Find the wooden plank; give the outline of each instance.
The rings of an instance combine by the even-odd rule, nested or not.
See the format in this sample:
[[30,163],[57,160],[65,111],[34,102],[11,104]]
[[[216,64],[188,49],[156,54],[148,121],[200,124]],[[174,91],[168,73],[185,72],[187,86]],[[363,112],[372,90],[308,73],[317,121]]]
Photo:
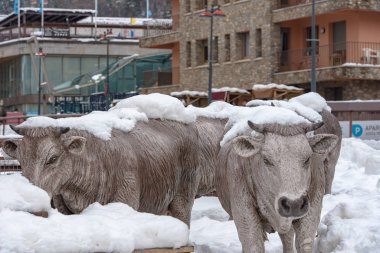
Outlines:
[[177,249],[168,248],[154,249],[139,250],[135,250],[134,253],[190,253],[194,251],[194,247],[188,246],[190,247],[184,247]]

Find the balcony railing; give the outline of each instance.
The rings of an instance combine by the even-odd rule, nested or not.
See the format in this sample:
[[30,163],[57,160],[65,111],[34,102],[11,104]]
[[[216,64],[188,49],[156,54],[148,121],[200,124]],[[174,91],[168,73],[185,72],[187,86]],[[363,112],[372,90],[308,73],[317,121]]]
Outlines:
[[[277,9],[289,7],[303,4],[307,4],[312,2],[312,0],[277,0]],[[315,0],[318,1],[320,0]]]
[[147,28],[144,30],[143,37],[152,37],[166,34],[170,33],[174,31],[178,28],[179,24],[179,17],[175,18],[173,14],[173,21],[171,22],[155,20],[146,21],[145,24]]
[[[364,42],[345,42],[343,43],[339,43],[321,46],[317,46],[316,64],[317,68],[345,65],[369,66],[380,66],[380,43]],[[312,52],[311,48],[302,48],[304,49],[299,49],[284,51],[280,52],[278,57],[279,63],[279,72],[311,69],[311,64],[312,60],[311,53]]]

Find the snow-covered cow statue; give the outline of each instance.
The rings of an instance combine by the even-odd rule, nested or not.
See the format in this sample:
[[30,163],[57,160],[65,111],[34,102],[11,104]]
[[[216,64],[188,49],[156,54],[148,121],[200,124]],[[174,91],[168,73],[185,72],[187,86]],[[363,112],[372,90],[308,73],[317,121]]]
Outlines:
[[151,119],[147,122],[139,121],[133,129],[128,132],[113,128],[111,139],[105,141],[84,130],[56,127],[43,127],[31,128],[13,127],[13,130],[23,136],[22,141],[6,141],[3,147],[6,153],[19,161],[23,170],[23,175],[36,185],[47,191],[52,198],[54,206],[61,212],[67,214],[75,214],[80,212],[92,203],[97,202],[104,204],[112,202],[122,202],[139,211],[157,214],[170,214],[189,225],[190,219],[190,214],[199,181],[198,164],[198,133],[194,123],[186,124],[170,120],[157,120]]
[[219,168],[216,172],[216,185],[219,198],[224,208],[234,220],[243,249],[243,253],[263,253],[266,233],[277,231],[280,235],[285,253],[293,253],[294,243],[294,231],[296,235],[296,247],[298,252],[311,253],[315,236],[319,222],[325,188],[325,180],[323,162],[325,157],[337,143],[338,137],[331,134],[318,134],[308,138],[306,133],[320,127],[322,123],[286,125],[274,124],[254,124],[248,120],[249,127],[255,131],[256,135],[252,136],[248,134],[236,137],[222,146],[218,156]]

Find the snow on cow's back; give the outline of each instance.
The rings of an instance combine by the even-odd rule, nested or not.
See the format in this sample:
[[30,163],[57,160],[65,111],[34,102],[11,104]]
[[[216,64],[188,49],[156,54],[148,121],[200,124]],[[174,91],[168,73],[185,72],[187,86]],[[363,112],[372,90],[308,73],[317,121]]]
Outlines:
[[18,126],[21,128],[34,128],[57,127],[69,127],[74,129],[83,130],[88,132],[103,140],[109,140],[111,137],[112,129],[118,129],[125,132],[131,131],[139,121],[148,122],[148,119],[174,120],[185,124],[195,122],[197,116],[192,112],[187,110],[181,102],[176,98],[161,94],[140,95],[136,96],[120,101],[115,107],[106,112],[100,111],[95,111],[89,114],[79,117],[75,117],[56,119],[42,116],[30,118]]
[[114,107],[109,110],[112,111],[116,109],[125,108],[135,108],[137,111],[145,113],[149,118],[158,119],[165,119],[177,121],[184,123],[191,123],[196,121],[196,115],[192,112],[186,109],[186,108],[179,99],[167,95],[156,93],[145,95],[139,95],[125,99],[121,101]]
[[317,93],[313,92],[310,92],[293,98],[288,101],[291,103],[296,102],[301,104],[307,107],[309,107],[313,109],[318,112],[322,112],[324,110],[331,112],[331,109],[327,104],[326,100],[321,96]]

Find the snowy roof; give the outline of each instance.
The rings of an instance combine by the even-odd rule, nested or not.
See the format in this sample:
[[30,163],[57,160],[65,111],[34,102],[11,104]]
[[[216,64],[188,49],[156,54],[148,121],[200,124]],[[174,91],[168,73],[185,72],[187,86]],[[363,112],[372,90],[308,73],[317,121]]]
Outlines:
[[295,90],[303,90],[302,88],[294,87],[296,86],[291,86],[283,84],[279,84],[271,83],[269,84],[254,84],[252,88],[254,90],[261,90],[277,88],[278,89]]
[[192,96],[206,96],[207,98],[208,94],[207,92],[197,91],[183,90],[185,91],[175,92],[171,92],[170,95],[175,97]]
[[[43,8],[44,12],[48,12],[46,11],[53,12],[62,12],[79,13],[90,13],[95,14],[96,11],[92,9],[72,9],[54,8]],[[22,7],[24,8],[20,8],[20,11],[25,11],[23,12],[30,11],[39,12],[40,10],[40,8],[26,7]]]
[[212,88],[212,92],[231,92],[236,93],[249,94],[249,92],[245,89],[238,88],[232,87],[224,87],[220,88]]
[[159,22],[167,24],[171,24],[173,20],[169,19],[158,19],[138,18],[130,18],[110,17],[88,17],[78,22],[79,23],[87,24],[94,23],[108,25],[134,25],[139,26],[143,25],[147,22]]

